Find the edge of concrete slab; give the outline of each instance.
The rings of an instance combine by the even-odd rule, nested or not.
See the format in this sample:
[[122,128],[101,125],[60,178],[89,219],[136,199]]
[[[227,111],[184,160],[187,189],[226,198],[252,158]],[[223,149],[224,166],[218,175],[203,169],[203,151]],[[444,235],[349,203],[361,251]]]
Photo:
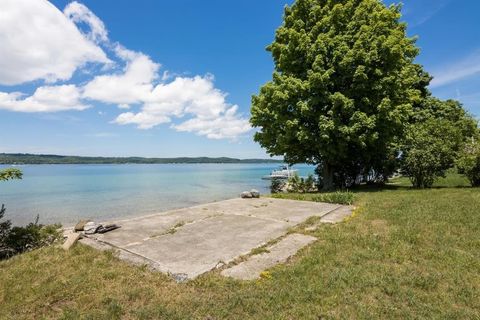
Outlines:
[[271,246],[267,247],[267,252],[250,256],[247,260],[240,263],[229,268],[224,269],[221,273],[222,276],[229,277],[239,280],[254,280],[260,278],[262,272],[279,264],[284,263],[293,256],[297,254],[299,250],[307,246],[318,239],[315,237],[296,233],[294,234],[289,234]]

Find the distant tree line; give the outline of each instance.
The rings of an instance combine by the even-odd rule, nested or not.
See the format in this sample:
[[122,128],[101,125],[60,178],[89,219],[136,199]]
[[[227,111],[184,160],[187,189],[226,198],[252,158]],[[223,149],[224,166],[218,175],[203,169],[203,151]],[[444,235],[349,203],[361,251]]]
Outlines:
[[217,163],[217,164],[238,163],[279,163],[283,162],[282,160],[266,159],[240,159],[224,157],[213,158],[207,157],[189,157],[167,158],[155,158],[133,157],[92,157],[72,156],[50,155],[22,154],[10,154],[2,153],[0,156],[0,164],[12,165],[13,164],[173,164],[177,163],[186,164]]

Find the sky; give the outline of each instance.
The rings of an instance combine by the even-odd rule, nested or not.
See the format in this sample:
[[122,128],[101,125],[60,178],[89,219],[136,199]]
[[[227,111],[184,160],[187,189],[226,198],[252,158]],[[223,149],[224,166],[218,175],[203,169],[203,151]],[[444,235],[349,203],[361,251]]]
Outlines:
[[[254,131],[248,123],[251,97],[265,83],[270,80],[273,68],[272,58],[265,48],[273,40],[275,31],[282,21],[283,7],[294,0],[249,0],[235,1],[213,0],[167,0],[108,1],[90,0],[78,1],[54,0],[0,0],[0,152],[42,153],[67,155],[172,157],[181,156],[225,156],[241,158],[265,158],[268,154],[252,140]],[[480,2],[475,0],[403,0],[403,19],[408,25],[408,36],[417,36],[421,53],[417,59],[434,78],[430,87],[434,95],[442,99],[459,99],[474,116],[480,116],[480,23],[478,16]],[[385,0],[388,5],[395,1]]]

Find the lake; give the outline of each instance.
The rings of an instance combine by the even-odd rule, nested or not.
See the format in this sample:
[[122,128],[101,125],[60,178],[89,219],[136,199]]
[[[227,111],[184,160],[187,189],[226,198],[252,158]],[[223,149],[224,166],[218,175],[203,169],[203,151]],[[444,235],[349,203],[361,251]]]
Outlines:
[[[23,171],[24,176],[22,180],[0,182],[0,202],[7,206],[6,218],[19,226],[32,221],[39,215],[41,224],[59,222],[65,225],[72,225],[80,219],[92,219],[96,221],[154,213],[167,210],[238,197],[241,192],[253,188],[257,189],[262,193],[268,193],[270,182],[260,178],[277,168],[277,164],[124,164],[120,165],[25,165],[16,167]],[[300,175],[305,176],[314,172],[314,167],[305,165],[296,165]],[[1,169],[9,166],[0,166]]]

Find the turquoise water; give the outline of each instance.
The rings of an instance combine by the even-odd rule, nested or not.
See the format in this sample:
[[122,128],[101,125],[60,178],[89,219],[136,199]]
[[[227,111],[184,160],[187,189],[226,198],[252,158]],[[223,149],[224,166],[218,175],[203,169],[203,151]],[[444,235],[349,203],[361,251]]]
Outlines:
[[[39,214],[41,223],[51,223],[58,222],[68,225],[85,218],[101,221],[116,218],[141,215],[237,197],[243,191],[255,188],[264,193],[268,192],[269,182],[260,178],[279,166],[274,164],[150,164],[142,165],[131,165],[33,165],[17,166],[25,173],[22,180],[4,182],[0,183],[0,203],[4,203],[7,208],[6,218],[19,225],[30,222]],[[294,166],[302,177],[314,172],[313,167],[304,165]]]

